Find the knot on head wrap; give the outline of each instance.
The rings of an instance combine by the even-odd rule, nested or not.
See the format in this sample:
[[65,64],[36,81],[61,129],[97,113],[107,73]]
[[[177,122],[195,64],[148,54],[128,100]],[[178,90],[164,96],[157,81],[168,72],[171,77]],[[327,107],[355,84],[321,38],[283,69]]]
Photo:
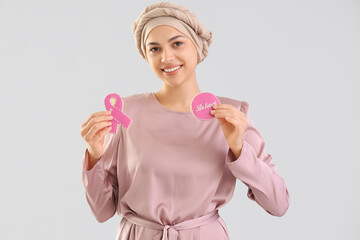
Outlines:
[[153,28],[160,25],[167,25],[175,27],[178,30],[183,33],[193,41],[198,53],[198,63],[203,61],[207,55],[209,47],[212,41],[212,33],[202,24],[199,21],[195,15],[183,6],[167,2],[160,2],[146,7],[143,11],[132,24],[132,29],[135,39],[136,46],[141,56],[146,60],[146,51],[145,42],[148,35]]

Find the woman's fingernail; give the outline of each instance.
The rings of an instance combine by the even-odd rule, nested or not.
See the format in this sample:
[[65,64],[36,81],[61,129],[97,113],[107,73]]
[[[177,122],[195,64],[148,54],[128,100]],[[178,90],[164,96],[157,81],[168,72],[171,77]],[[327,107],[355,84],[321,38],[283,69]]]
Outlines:
[[211,110],[210,113],[213,114],[215,113],[215,110]]

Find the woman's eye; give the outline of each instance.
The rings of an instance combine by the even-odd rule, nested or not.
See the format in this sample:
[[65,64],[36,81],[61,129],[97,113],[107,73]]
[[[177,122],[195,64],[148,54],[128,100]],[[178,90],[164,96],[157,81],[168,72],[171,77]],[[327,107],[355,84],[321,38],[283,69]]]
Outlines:
[[156,47],[152,48],[151,47],[150,52],[158,51],[157,50],[159,49]]
[[176,47],[177,46],[179,46],[184,43],[181,42],[175,42]]
[[[153,47],[155,48],[152,48],[148,51],[153,52],[159,51],[159,48],[157,47]],[[175,41],[174,46],[179,46],[183,44],[183,42],[176,42]]]

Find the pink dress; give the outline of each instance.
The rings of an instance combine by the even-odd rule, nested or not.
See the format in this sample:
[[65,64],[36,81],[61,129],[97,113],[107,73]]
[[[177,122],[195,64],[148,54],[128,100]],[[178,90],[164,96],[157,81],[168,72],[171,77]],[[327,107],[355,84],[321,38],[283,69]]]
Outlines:
[[249,103],[223,97],[218,97],[221,103],[231,104],[244,113],[248,121],[244,134],[241,154],[237,160],[229,148],[217,118],[206,121],[199,120],[189,112],[178,112],[170,110],[160,104],[153,93],[144,93],[124,97],[124,111],[133,121],[128,130],[119,125],[117,134],[106,134],[104,144],[105,153],[92,169],[87,170],[88,152],[86,148],[83,160],[82,180],[86,191],[86,198],[94,216],[100,222],[104,222],[116,213],[122,217],[116,240],[228,240],[229,238],[225,223],[217,211],[231,200],[237,179],[241,180],[248,188],[247,196],[258,203],[268,213],[275,216],[283,216],[289,207],[289,194],[284,180],[278,173],[270,155],[265,152],[265,143],[261,135],[249,118]]

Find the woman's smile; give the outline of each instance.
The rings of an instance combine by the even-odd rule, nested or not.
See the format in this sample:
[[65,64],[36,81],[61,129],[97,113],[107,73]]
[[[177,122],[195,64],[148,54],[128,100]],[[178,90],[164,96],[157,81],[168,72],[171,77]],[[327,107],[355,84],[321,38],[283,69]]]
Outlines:
[[178,66],[170,68],[163,68],[162,71],[163,71],[165,75],[167,75],[171,76],[176,74],[180,72],[183,65],[178,65]]

